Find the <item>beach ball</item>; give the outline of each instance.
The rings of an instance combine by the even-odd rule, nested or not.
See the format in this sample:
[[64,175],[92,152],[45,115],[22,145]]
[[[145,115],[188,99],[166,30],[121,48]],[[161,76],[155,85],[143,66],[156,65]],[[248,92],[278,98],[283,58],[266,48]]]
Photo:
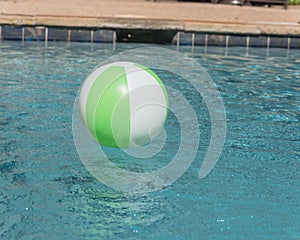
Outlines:
[[162,81],[151,69],[137,63],[129,62],[114,62],[97,68],[90,74],[84,82],[81,88],[79,98],[79,109],[81,117],[90,135],[101,145],[110,147],[125,148],[144,146],[152,141],[160,132],[163,128],[168,112],[168,97],[166,89]]

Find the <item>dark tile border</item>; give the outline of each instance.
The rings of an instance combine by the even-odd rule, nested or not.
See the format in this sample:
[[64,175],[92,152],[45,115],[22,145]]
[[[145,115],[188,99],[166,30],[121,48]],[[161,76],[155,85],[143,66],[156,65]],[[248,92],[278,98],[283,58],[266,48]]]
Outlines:
[[[46,35],[49,41],[94,42],[99,43],[112,43],[114,39],[114,30],[97,29],[93,30],[83,29],[50,28],[42,27],[25,27],[6,25],[1,26],[0,40],[36,41],[45,41]],[[180,32],[180,39],[179,45],[191,45],[206,46],[232,47],[234,46],[247,47],[247,42],[250,47],[258,47],[265,48],[269,46],[271,48],[277,47],[284,48],[300,48],[300,37],[269,36],[256,36],[234,35],[212,34]],[[172,41],[175,44],[177,44],[177,34]]]
[[112,43],[113,39],[113,30],[101,30],[71,29],[57,28],[35,27],[21,27],[17,26],[3,25],[1,28],[1,40],[34,41],[45,41],[47,35],[47,41],[59,41],[90,42],[95,42]]
[[[268,44],[270,48],[300,48],[300,37],[269,36],[258,36],[249,35],[251,36],[243,35],[230,35],[216,34],[212,34],[194,33],[194,45],[203,46],[207,45],[208,46],[215,46],[226,47],[226,45],[229,47],[237,46],[242,47],[247,47],[247,42],[249,43],[248,47],[255,47],[268,48]],[[192,33],[188,33],[180,32],[180,45],[192,45]],[[177,44],[177,36],[175,36],[172,43]],[[207,38],[207,42],[205,44],[205,38]]]

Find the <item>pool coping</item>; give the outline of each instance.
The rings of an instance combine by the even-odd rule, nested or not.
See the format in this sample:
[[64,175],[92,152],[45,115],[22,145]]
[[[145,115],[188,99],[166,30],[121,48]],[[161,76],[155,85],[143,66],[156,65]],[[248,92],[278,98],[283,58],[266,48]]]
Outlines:
[[300,24],[294,23],[287,23],[275,24],[271,22],[251,23],[246,24],[242,22],[220,22],[188,20],[159,19],[143,18],[138,18],[102,17],[81,16],[37,15],[5,14],[0,14],[0,25],[31,26],[60,27],[64,28],[97,29],[136,29],[159,30],[173,30],[186,32],[209,33],[234,34],[241,35],[261,35],[284,36],[289,36],[300,37]]
[[[159,31],[158,35],[167,33],[171,36],[166,43],[170,43],[173,37],[177,32],[200,34],[216,34],[238,36],[262,36],[273,37],[300,38],[300,8],[290,8],[287,10],[281,8],[245,7],[216,4],[179,2],[172,0],[162,0],[156,3],[143,0],[126,0],[122,1],[112,0],[100,0],[102,1],[91,0],[87,8],[82,1],[76,0],[66,0],[59,5],[59,0],[17,0],[13,1],[7,0],[3,2],[0,1],[0,26],[31,27],[57,28],[74,30],[77,29],[93,31],[100,30],[111,30],[117,32],[117,41],[120,35],[131,35],[130,29],[135,33],[140,30],[143,35],[143,31]],[[4,34],[0,33],[0,41]],[[71,2],[75,7],[70,8]]]

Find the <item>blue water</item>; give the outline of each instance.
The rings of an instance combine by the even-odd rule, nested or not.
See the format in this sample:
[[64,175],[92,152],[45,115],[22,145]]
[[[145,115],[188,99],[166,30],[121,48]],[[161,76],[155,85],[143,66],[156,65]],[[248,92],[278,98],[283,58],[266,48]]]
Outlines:
[[[209,114],[201,98],[189,91],[189,86],[182,86],[182,90],[200,116],[199,127],[201,131],[200,147],[196,158],[189,170],[173,184],[160,191],[137,195],[128,195],[109,188],[98,182],[84,167],[77,154],[72,135],[72,118],[73,104],[79,88],[88,73],[100,62],[110,56],[127,49],[151,45],[119,44],[114,51],[112,44],[102,45],[76,44],[52,43],[46,48],[40,43],[26,43],[23,47],[20,42],[1,42],[0,47],[0,151],[0,239],[179,239],[300,239],[300,136],[300,50],[291,49],[289,53],[284,49],[249,49],[248,54],[244,48],[230,48],[227,53],[221,48],[207,48],[195,47],[193,54],[191,47],[182,47],[180,51],[194,58],[205,68],[215,81],[223,98],[227,116],[227,133],[225,145],[221,156],[213,171],[204,179],[197,178],[199,168],[207,150],[210,130]],[[123,167],[142,171],[143,167],[147,170],[166,164],[165,159],[161,157],[161,162],[143,162],[136,168],[137,161],[132,161],[125,156],[112,161]],[[168,119],[172,133],[177,126],[171,119],[175,117],[171,113]],[[177,146],[178,135],[173,134],[174,150]]]

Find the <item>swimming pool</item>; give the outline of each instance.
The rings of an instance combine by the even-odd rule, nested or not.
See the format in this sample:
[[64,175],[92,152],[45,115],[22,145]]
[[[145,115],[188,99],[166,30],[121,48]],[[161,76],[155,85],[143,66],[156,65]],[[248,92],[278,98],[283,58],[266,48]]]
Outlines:
[[[5,41],[0,44],[0,83],[1,87],[0,118],[1,135],[0,140],[1,157],[0,164],[0,239],[230,239],[300,239],[300,233],[300,174],[300,146],[299,142],[300,100],[300,50],[271,49],[267,54],[266,49],[254,48],[229,48],[227,54],[223,48],[201,48],[180,47],[180,51],[189,56],[193,56],[208,72],[216,83],[223,98],[227,116],[227,136],[221,157],[212,172],[204,179],[197,178],[198,170],[207,150],[210,134],[209,114],[200,96],[190,96],[190,101],[200,113],[199,127],[201,131],[200,147],[196,159],[186,173],[170,186],[160,191],[139,195],[127,195],[109,188],[98,182],[84,167],[77,154],[72,135],[72,115],[74,99],[82,82],[90,71],[102,61],[118,52],[132,48],[151,45],[131,44],[118,44],[115,50],[111,44],[92,45],[81,43],[49,43],[47,49],[39,42],[24,43]],[[128,162],[116,155],[115,163],[128,169],[150,170],[167,163],[163,157],[154,162]],[[182,86],[183,91],[188,95],[190,86]],[[178,146],[175,139],[179,136],[173,134],[174,149]],[[170,119],[171,128],[177,128],[172,123],[172,113]]]

